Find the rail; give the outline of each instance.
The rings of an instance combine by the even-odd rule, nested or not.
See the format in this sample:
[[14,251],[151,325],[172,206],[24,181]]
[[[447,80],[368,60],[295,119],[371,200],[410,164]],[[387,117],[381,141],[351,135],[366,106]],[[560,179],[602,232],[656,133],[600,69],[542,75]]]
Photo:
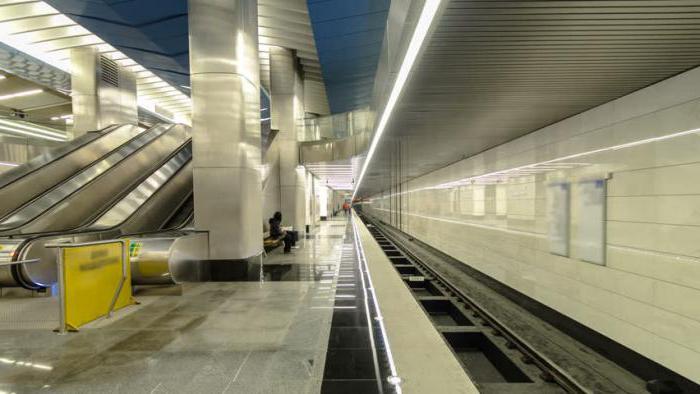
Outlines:
[[594,392],[581,384],[553,361],[541,353],[520,336],[514,332],[492,314],[484,308],[472,297],[466,294],[457,286],[431,267],[407,248],[402,241],[385,229],[383,224],[362,215],[363,220],[370,222],[379,233],[393,243],[407,257],[447,288],[450,295],[460,300],[489,326],[501,335],[529,361],[533,363],[543,371],[543,380],[555,382],[569,393],[588,394]]
[[28,264],[37,263],[41,261],[40,259],[30,259],[26,260],[14,261],[0,263],[0,267],[10,266],[22,264]]

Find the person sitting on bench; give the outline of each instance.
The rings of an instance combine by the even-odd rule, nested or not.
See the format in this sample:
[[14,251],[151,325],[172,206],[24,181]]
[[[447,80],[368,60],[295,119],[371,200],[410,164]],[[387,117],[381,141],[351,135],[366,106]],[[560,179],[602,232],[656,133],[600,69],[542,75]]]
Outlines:
[[270,231],[270,236],[274,238],[284,238],[284,253],[290,253],[292,247],[295,243],[295,239],[292,233],[284,230],[281,228],[282,216],[281,212],[278,211],[274,213],[273,217],[269,219]]

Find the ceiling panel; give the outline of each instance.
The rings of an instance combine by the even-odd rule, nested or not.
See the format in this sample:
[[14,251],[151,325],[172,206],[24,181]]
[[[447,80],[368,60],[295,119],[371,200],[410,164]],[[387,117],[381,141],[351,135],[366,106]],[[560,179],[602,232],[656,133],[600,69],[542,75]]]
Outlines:
[[358,195],[369,195],[382,189],[388,161],[397,141],[401,140],[406,178],[412,178],[501,144],[699,65],[700,57],[700,0],[656,1],[481,1],[453,0],[447,2],[443,12],[434,23],[436,27],[410,77]]
[[323,75],[326,85],[331,113],[347,112],[370,104],[372,97],[372,90],[386,25],[389,0],[307,0]]
[[[189,56],[187,0],[47,0],[50,4],[146,68],[189,95],[189,92],[182,86],[189,86]],[[305,0],[258,0],[258,11],[262,81],[264,87],[269,79],[266,75],[269,71],[269,63],[267,59],[267,46],[283,46],[296,51],[308,79],[319,82],[323,82],[314,39]]]

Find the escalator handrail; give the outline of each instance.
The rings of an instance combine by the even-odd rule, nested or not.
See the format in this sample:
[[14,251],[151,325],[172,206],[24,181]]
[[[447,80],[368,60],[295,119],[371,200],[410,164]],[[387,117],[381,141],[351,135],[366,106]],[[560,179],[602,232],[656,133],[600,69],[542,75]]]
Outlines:
[[[1,222],[26,206],[41,198],[47,194],[86,169],[92,167],[97,163],[104,160],[114,152],[131,143],[135,139],[157,126],[157,125],[149,129],[142,131],[120,144],[115,148],[110,150],[89,163],[85,165],[68,177],[61,179],[55,184],[42,192],[34,196],[9,212],[8,212],[0,217],[0,222]],[[135,125],[126,124],[124,125],[117,125],[110,133],[122,128]],[[22,176],[11,182],[12,183],[19,181],[26,177]],[[99,138],[96,138],[91,141],[95,141]],[[6,186],[10,186],[9,182]],[[104,134],[105,137],[108,134]],[[32,171],[33,174],[36,171]]]
[[[192,199],[194,194],[192,189],[182,200],[171,213],[166,220],[163,221],[159,227],[159,229],[172,228],[180,227],[183,223],[169,227],[166,227],[168,223],[170,223],[182,210],[186,209],[185,207],[189,200]],[[191,211],[187,217],[191,216]]]
[[[79,226],[75,229],[87,228],[94,224],[106,214],[110,210],[130,194],[144,182],[156,173],[176,156],[189,147],[191,153],[191,140],[189,137],[184,143],[179,146],[169,155],[165,159],[160,161],[156,168],[145,176],[136,180],[124,188],[125,192],[120,195],[116,196],[94,215],[86,220]],[[145,200],[143,204],[145,204],[163,187],[179,173],[186,165],[192,161],[192,156],[190,152],[190,157],[174,172],[170,178],[154,191],[154,193]],[[133,213],[126,218],[119,224],[107,229],[112,229],[123,225],[137,213],[137,208]]]
[[159,125],[140,133],[135,137],[119,147],[111,151],[99,160],[82,169],[69,178],[63,181],[9,213],[0,219],[0,224],[9,218],[28,206],[35,203],[40,199],[57,190],[64,185],[94,166],[101,161],[120,150],[125,149],[127,144],[134,143],[136,139],[146,136],[148,132],[153,130],[157,127],[165,127],[162,133],[136,148],[111,166],[73,191],[54,202],[45,210],[31,218],[13,227],[0,229],[0,231],[5,232],[15,230],[32,222],[49,210],[82,190],[89,185],[102,178],[114,168],[156,141],[158,141],[159,137],[164,135],[174,127],[174,125]]
[[36,172],[45,166],[56,162],[83,147],[116,130],[125,125],[111,125],[101,130],[89,132],[69,142],[69,143],[52,148],[49,152],[35,157],[17,167],[3,173],[0,177],[0,189],[12,184],[21,179]]
[[[29,243],[41,238],[47,238],[59,236],[72,236],[113,232],[117,230],[139,213],[139,209],[136,209],[132,214],[125,218],[120,223],[108,228],[98,229],[91,229],[87,227],[102,216],[100,215],[93,221],[87,225],[83,225],[67,231],[60,231],[22,234],[6,238],[13,239],[21,238],[21,242],[17,247],[15,255],[15,259],[22,255],[21,250]],[[164,187],[171,181],[176,178],[179,173],[192,161],[192,158],[186,161],[172,174],[170,178],[159,187],[144,203],[144,205],[160,191]],[[176,155],[186,148],[187,144],[183,144],[147,177],[138,184],[143,183]],[[121,198],[125,198],[131,191],[130,191]],[[109,208],[102,212],[103,215]]]

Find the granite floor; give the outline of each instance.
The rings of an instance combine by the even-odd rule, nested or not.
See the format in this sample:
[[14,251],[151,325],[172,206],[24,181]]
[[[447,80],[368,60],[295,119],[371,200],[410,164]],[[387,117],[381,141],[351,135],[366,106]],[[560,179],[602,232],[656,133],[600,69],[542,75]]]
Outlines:
[[[342,219],[322,223],[313,235],[300,241],[300,246],[291,256],[275,251],[266,259],[259,279],[254,281],[186,284],[179,288],[140,290],[135,297],[142,303],[119,312],[113,317],[96,322],[76,333],[58,335],[50,330],[54,318],[51,298],[8,296],[0,297],[0,393],[50,392],[77,393],[312,393],[320,392],[329,338],[338,272],[342,255],[347,222]],[[23,317],[21,326],[7,320],[16,319],[19,312]]]

